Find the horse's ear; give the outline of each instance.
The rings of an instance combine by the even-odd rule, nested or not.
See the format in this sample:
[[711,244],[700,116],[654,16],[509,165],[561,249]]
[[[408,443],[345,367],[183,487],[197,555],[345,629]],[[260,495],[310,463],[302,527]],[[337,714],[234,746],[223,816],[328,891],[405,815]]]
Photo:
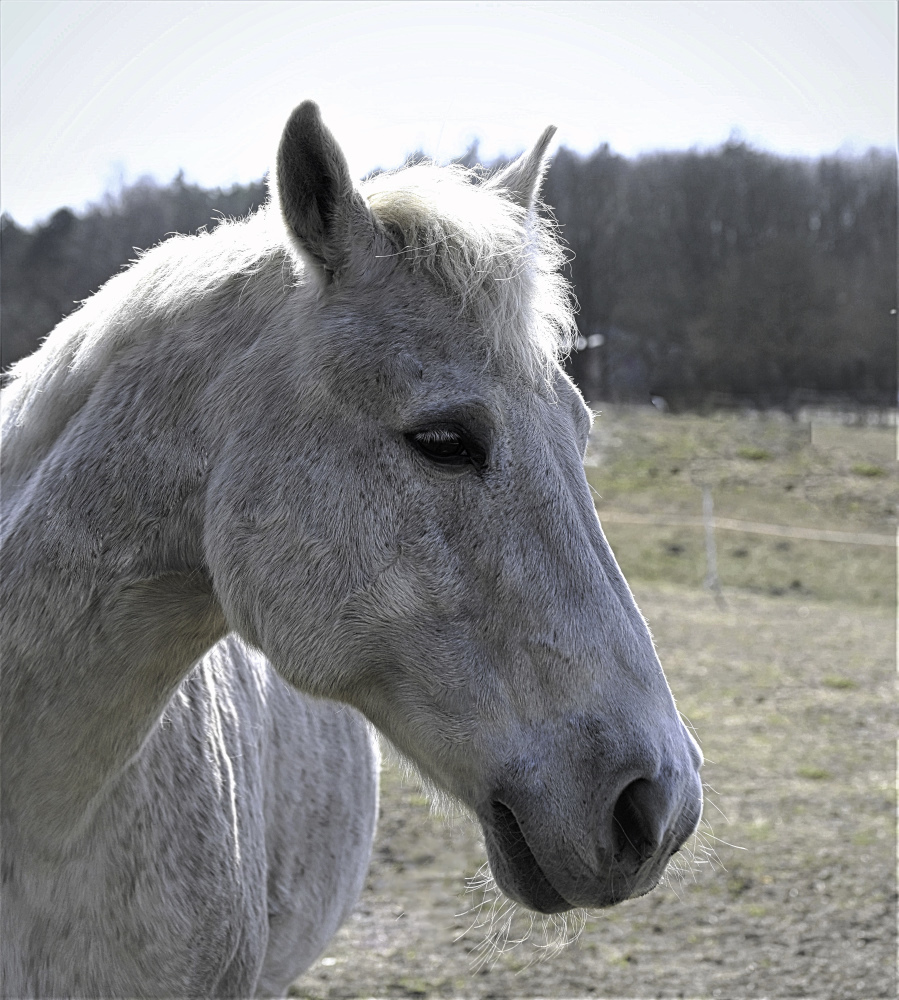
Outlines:
[[548,126],[530,151],[526,153],[494,175],[486,183],[489,188],[500,191],[517,204],[529,212],[533,210],[547,166],[546,151],[552,138],[556,131],[556,126]]
[[349,261],[354,241],[360,237],[359,228],[371,230],[372,222],[367,204],[354,186],[344,154],[331,133],[324,124],[317,104],[306,100],[293,111],[285,126],[278,150],[276,172],[277,196],[281,212],[294,245],[305,259],[328,281]]

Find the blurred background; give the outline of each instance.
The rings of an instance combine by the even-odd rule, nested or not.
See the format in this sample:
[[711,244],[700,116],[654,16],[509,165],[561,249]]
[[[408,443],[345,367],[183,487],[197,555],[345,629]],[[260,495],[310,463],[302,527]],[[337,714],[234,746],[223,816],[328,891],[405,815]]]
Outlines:
[[544,962],[532,963],[567,930],[514,924],[459,893],[484,858],[474,826],[444,823],[386,767],[378,841],[365,894],[352,918],[293,992],[304,997],[742,996],[895,997],[895,757],[897,281],[897,5],[889,0],[838,2],[301,2],[3,2],[0,6],[0,209],[0,326],[3,368],[31,351],[62,317],[145,247],[252,210],[266,200],[266,176],[287,114],[302,98],[315,98],[359,177],[418,156],[495,167],[530,145],[549,122],[559,126],[544,192],[570,250],[570,273],[580,305],[578,340],[567,367],[598,414],[585,464],[605,531],[649,621],[672,687],[706,754],[707,818],[671,887],[588,919],[580,941]]

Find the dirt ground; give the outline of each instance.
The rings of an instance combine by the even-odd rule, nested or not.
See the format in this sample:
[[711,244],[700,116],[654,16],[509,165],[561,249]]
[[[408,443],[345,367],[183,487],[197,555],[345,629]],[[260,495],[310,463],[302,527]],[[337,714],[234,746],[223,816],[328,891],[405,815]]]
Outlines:
[[[588,916],[578,939],[556,954],[547,954],[547,929],[535,924],[526,942],[500,953],[491,934],[489,906],[472,913],[482,895],[465,891],[465,877],[474,875],[485,858],[476,829],[468,819],[434,816],[413,780],[403,782],[395,765],[385,765],[381,821],[368,883],[356,911],[319,961],[294,987],[294,996],[308,998],[431,997],[500,998],[815,998],[865,1000],[896,996],[896,798],[895,627],[892,608],[812,600],[804,594],[729,593],[723,610],[701,589],[653,583],[633,587],[651,626],[680,710],[695,728],[707,759],[705,820],[689,851],[679,855],[682,870],[649,896]],[[513,917],[511,940],[526,933],[530,921],[521,913]],[[495,933],[505,920],[493,910]]]

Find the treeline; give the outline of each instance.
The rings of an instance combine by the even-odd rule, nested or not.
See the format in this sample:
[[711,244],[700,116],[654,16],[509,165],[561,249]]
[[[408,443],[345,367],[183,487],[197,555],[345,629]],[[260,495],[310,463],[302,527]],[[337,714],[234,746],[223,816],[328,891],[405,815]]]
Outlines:
[[599,379],[595,398],[632,397],[648,391],[681,406],[730,401],[789,408],[813,400],[841,397],[865,404],[896,405],[897,167],[895,155],[873,150],[860,158],[828,157],[813,161],[776,157],[733,142],[711,152],[665,153],[627,161],[604,147],[585,159],[561,149],[547,178],[546,199],[554,208],[575,257],[572,264],[583,336],[604,339],[605,358],[597,366],[587,350],[572,360],[581,382]]
[[[571,268],[579,303],[579,347],[568,363],[588,399],[646,400],[657,395],[675,407],[739,404],[792,408],[808,402],[849,401],[869,405],[895,405],[897,386],[896,292],[897,286],[897,166],[894,154],[874,150],[861,157],[828,157],[813,161],[783,158],[732,141],[714,151],[658,154],[627,160],[604,147],[584,158],[562,148],[556,155],[543,194],[554,210],[572,254]],[[62,316],[134,256],[134,247],[149,247],[171,232],[191,232],[221,216],[241,216],[265,201],[265,183],[209,191],[186,183],[181,176],[165,187],[143,181],[80,216],[62,208],[44,225],[26,231],[4,216],[0,233],[2,366],[29,352]]]

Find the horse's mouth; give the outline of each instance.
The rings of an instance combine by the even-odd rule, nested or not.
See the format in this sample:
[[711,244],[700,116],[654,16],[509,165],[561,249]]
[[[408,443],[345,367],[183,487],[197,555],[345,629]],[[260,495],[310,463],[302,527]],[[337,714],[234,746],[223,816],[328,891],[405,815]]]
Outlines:
[[[657,885],[668,861],[680,845],[680,838],[668,836],[664,845],[657,849],[639,842],[635,824],[624,826],[621,819],[617,820],[621,835],[611,856],[612,871],[604,873],[585,874],[588,878],[578,880],[575,890],[576,902],[572,902],[561,893],[538,861],[512,809],[500,800],[494,799],[480,813],[490,867],[498,886],[507,896],[535,911],[546,914],[561,913],[581,906],[607,907],[647,893]],[[572,885],[571,878],[560,871],[556,881],[563,880],[563,885]]]
[[491,868],[498,885],[508,896],[541,913],[549,914],[567,911],[574,908],[553,886],[540,866],[530,847],[512,810],[502,802],[494,799],[489,806],[489,821],[483,823],[488,856]]

